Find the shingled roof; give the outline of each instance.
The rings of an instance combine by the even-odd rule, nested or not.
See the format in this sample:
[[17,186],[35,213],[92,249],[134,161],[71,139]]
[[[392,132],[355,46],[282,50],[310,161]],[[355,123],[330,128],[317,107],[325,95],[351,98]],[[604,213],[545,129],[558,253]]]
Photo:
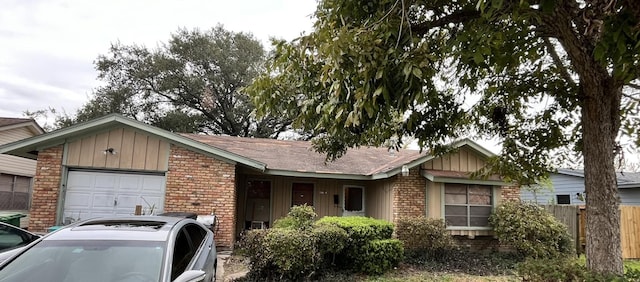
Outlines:
[[23,123],[31,122],[33,121],[32,119],[24,118],[14,118],[0,117],[0,127],[1,127],[18,124]]
[[305,173],[358,175],[369,176],[388,172],[401,166],[427,156],[425,153],[421,153],[417,150],[402,150],[398,151],[377,147],[364,147],[349,149],[344,156],[332,162],[325,162],[325,155],[313,151],[311,142],[254,138],[249,138],[192,134],[182,134],[183,136],[214,147],[264,163],[268,170],[301,172]]

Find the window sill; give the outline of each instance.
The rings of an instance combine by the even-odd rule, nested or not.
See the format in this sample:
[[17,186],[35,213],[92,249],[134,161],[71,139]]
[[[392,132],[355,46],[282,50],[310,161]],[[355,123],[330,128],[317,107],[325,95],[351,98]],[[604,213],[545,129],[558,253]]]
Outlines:
[[451,236],[466,236],[470,239],[472,239],[476,237],[477,236],[494,236],[493,228],[487,227],[448,227],[447,230]]

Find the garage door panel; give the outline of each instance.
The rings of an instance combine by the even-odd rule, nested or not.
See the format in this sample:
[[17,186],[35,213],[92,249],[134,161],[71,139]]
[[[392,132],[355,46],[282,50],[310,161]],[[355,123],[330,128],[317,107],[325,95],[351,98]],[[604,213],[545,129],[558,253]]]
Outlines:
[[94,188],[97,190],[112,190],[112,188],[116,185],[117,181],[116,175],[96,175],[95,178],[94,182],[95,180]]
[[115,195],[112,193],[101,193],[97,192],[93,194],[93,201],[91,207],[94,208],[103,209],[107,209],[111,208],[117,204],[115,201]]
[[94,183],[94,177],[86,173],[79,172],[75,172],[73,178],[70,177],[68,180],[68,186],[83,187],[92,187]]
[[91,206],[92,198],[92,193],[88,192],[68,192],[66,196],[66,203],[69,203],[69,208],[87,208]]
[[68,177],[63,215],[75,219],[85,219],[100,216],[133,215],[136,205],[141,205],[145,210],[149,210],[149,205],[155,205],[154,213],[158,213],[163,210],[165,186],[165,177],[160,175],[127,174],[123,173],[70,171]]
[[144,177],[142,183],[142,190],[145,191],[159,191],[158,187],[164,187],[165,184],[163,179],[152,177]]
[[145,176],[133,175],[124,175],[126,176],[121,176],[119,180],[120,180],[119,187],[118,185],[119,190],[132,191],[139,191],[140,189],[140,185],[141,179]]

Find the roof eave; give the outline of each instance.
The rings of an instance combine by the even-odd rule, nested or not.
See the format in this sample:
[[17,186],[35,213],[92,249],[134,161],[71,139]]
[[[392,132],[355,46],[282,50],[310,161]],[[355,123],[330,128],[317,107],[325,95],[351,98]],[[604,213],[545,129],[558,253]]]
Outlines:
[[348,180],[373,180],[372,176],[368,175],[347,174],[335,173],[325,173],[313,172],[297,171],[274,169],[267,169],[262,172],[268,175],[283,176],[309,178],[337,179]]
[[471,184],[487,185],[498,186],[510,186],[514,184],[497,180],[488,180],[468,178],[446,177],[440,176],[436,176],[427,172],[422,170],[421,175],[427,179],[432,182],[445,183]]
[[250,167],[264,171],[266,168],[266,164],[220,149],[211,146],[183,136],[137,121],[114,114],[110,114],[94,120],[64,128],[44,134],[21,140],[0,146],[0,153],[9,154],[33,159],[37,159],[37,155],[29,152],[40,150],[39,149],[53,146],[63,144],[70,138],[85,135],[98,129],[103,130],[107,128],[121,124],[164,138],[170,142],[192,148],[202,153],[224,159],[234,163],[241,163]]

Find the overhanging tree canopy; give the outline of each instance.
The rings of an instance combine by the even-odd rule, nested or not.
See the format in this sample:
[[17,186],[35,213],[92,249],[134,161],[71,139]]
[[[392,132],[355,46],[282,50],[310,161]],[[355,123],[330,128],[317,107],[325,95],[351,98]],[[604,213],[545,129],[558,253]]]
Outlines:
[[265,52],[259,41],[249,34],[227,31],[221,25],[206,31],[181,29],[172,35],[170,41],[154,49],[136,45],[125,45],[118,43],[112,45],[109,54],[100,56],[95,63],[101,80],[106,84],[97,88],[92,98],[72,117],[58,115],[58,126],[67,126],[71,124],[92,119],[110,113],[119,113],[154,125],[168,130],[182,132],[202,132],[238,136],[275,137],[287,128],[289,122],[279,116],[266,116],[256,119],[253,112],[254,108],[246,94],[241,91],[242,87],[248,85],[263,68]]
[[500,136],[503,143],[502,159],[492,162],[491,171],[512,176],[524,183],[530,183],[551,169],[557,150],[571,146],[584,156],[587,196],[587,267],[600,272],[622,274],[618,202],[613,158],[619,149],[617,138],[622,132],[638,142],[638,104],[640,96],[632,91],[639,72],[640,5],[633,1],[511,1],[505,0],[437,1],[381,0],[375,1],[319,0],[313,32],[292,42],[276,42],[276,51],[270,59],[267,73],[259,77],[248,89],[260,115],[283,114],[294,119],[294,126],[317,133],[316,146],[319,151],[328,153],[329,158],[339,157],[348,148],[365,144],[379,145],[404,135],[414,135],[423,147],[437,147],[446,141],[463,135]]

